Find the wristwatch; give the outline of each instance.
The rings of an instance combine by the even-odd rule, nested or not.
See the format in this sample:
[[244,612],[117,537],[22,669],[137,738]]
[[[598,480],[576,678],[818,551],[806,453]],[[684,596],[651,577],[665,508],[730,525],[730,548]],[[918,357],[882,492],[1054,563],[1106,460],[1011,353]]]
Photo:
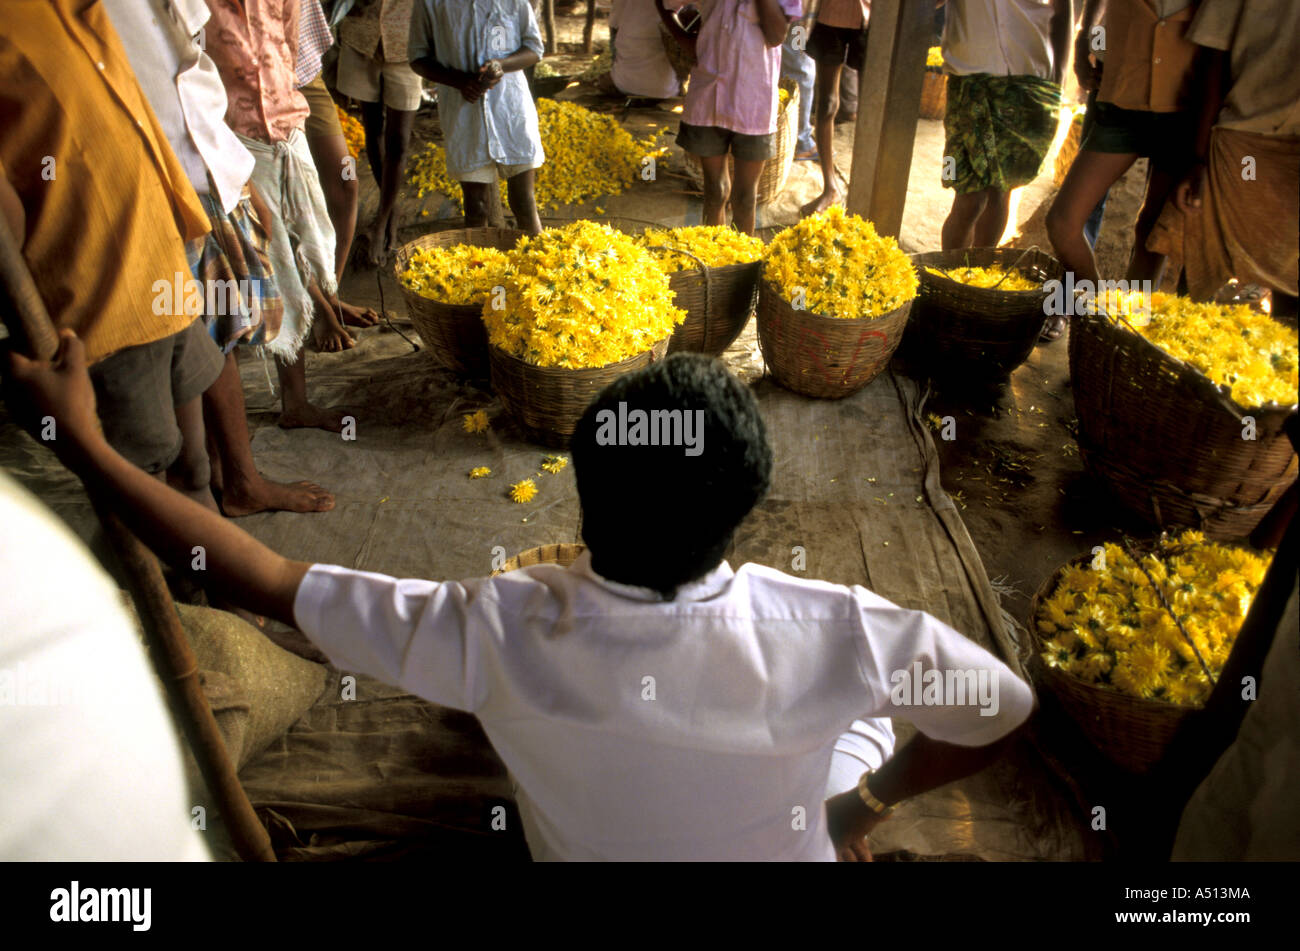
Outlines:
[[886,805],[873,795],[870,791],[867,784],[869,778],[876,770],[868,770],[861,775],[857,788],[860,798],[870,810],[881,818],[886,818],[894,811],[894,806]]

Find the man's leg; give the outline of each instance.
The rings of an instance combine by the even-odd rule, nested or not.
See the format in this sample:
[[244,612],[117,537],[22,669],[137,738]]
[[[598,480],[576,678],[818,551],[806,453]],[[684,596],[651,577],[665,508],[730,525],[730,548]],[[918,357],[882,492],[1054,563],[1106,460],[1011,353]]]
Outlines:
[[985,207],[976,222],[973,233],[973,247],[997,247],[1006,229],[1009,216],[1010,192],[987,188]]
[[965,248],[973,246],[975,227],[985,210],[988,202],[988,189],[962,194],[954,194],[951,210],[944,223],[941,232],[941,246],[944,251]]
[[722,227],[727,223],[725,218],[727,205],[730,195],[730,183],[728,179],[727,155],[700,157],[704,182],[704,205],[702,215],[702,224]]
[[305,481],[290,484],[274,483],[264,478],[258,471],[252,456],[244,395],[234,351],[226,356],[221,375],[203,395],[203,415],[210,446],[215,445],[218,451],[209,455],[215,482],[221,486],[221,509],[227,517],[238,517],[265,511],[320,512],[333,509],[334,497],[317,484]]
[[734,178],[731,188],[731,198],[735,227],[743,233],[752,235],[755,229],[756,215],[757,184],[765,164],[765,159],[751,160],[736,158],[734,165]]
[[839,105],[834,119],[837,124],[851,123],[856,121],[859,101],[859,83],[860,75],[858,70],[846,64],[841,70],[839,85]]
[[383,147],[381,162],[379,209],[371,229],[369,252],[371,263],[379,265],[397,248],[397,216],[395,212],[396,201],[400,190],[402,172],[406,159],[416,111],[385,107],[382,124]]
[[1047,231],[1057,257],[1068,271],[1074,272],[1075,281],[1088,280],[1095,284],[1099,277],[1094,254],[1083,233],[1083,227],[1098,202],[1137,159],[1136,154],[1110,153],[1082,150],[1078,154],[1046,216]]
[[295,361],[287,364],[283,359],[276,359],[282,399],[282,412],[278,423],[281,428],[319,428],[332,432],[341,432],[343,427],[343,417],[349,414],[344,410],[317,407],[308,400],[305,371],[306,353],[300,350]]
[[515,217],[517,227],[532,235],[540,234],[542,228],[535,200],[535,170],[530,169],[510,177],[507,181],[507,190],[509,206]]
[[489,224],[490,210],[490,198],[489,189],[496,186],[480,182],[461,181],[464,207],[464,214],[466,227],[485,227]]
[[207,450],[203,412],[202,397],[196,396],[175,407],[175,417],[182,436],[181,452],[174,463],[167,470],[166,481],[171,486],[214,512],[220,512],[211,491],[211,466]]
[[821,212],[834,204],[842,197],[837,185],[834,158],[834,119],[839,103],[838,90],[842,68],[842,63],[821,56],[817,62],[815,117],[814,129],[823,177],[823,189],[819,196],[801,208],[801,218]]
[[338,352],[353,348],[356,342],[346,329],[337,297],[326,295],[314,281],[307,288],[314,305],[315,318],[312,324],[311,331],[318,350],[322,352]]
[[1146,245],[1156,222],[1182,176],[1174,174],[1153,162],[1150,167],[1145,198],[1134,225],[1135,240],[1129,265],[1125,276],[1128,281],[1151,281],[1155,287],[1159,285],[1164,271],[1165,255],[1147,250]]

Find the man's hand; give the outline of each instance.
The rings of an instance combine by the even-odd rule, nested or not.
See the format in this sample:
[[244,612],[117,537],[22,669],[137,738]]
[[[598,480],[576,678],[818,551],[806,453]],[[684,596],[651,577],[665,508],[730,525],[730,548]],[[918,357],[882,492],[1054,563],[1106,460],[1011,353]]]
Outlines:
[[78,474],[93,450],[105,443],[96,413],[95,393],[88,373],[84,346],[72,330],[64,329],[60,334],[60,348],[51,362],[33,360],[10,350],[8,356],[8,381],[11,392],[7,396],[7,402],[20,424],[39,440],[47,416],[55,421],[55,438],[47,442],[65,464]]
[[1202,198],[1207,170],[1204,163],[1198,161],[1192,168],[1187,175],[1176,187],[1174,193],[1174,202],[1176,207],[1185,214],[1201,209],[1202,203]]
[[873,862],[874,858],[869,847],[867,840],[863,838],[851,843],[838,851],[837,856],[838,861],[845,862]]
[[1088,30],[1080,30],[1075,42],[1074,59],[1074,70],[1079,87],[1086,92],[1096,91],[1100,88],[1103,65],[1093,60]]
[[477,81],[480,91],[484,93],[493,88],[499,83],[505,72],[500,60],[492,59],[484,63],[480,69]]
[[482,85],[481,76],[462,72],[460,80],[455,87],[465,100],[470,103],[474,103],[481,99],[485,91]]

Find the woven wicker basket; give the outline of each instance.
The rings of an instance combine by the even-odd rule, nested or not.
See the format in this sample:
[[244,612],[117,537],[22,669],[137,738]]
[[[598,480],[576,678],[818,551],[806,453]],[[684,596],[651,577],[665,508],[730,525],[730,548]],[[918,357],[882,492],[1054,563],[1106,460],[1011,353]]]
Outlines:
[[539,564],[554,564],[568,568],[585,550],[585,546],[577,543],[552,543],[525,550],[507,560],[501,569],[492,572],[492,576],[497,576],[506,572]]
[[690,56],[677,40],[670,33],[661,23],[659,29],[661,42],[668,60],[680,84],[685,84],[695,63]]
[[927,119],[943,119],[946,111],[946,97],[947,75],[937,69],[927,68],[924,75],[920,107],[920,117]]
[[759,341],[765,363],[780,384],[801,395],[823,398],[843,398],[864,387],[886,367],[902,339],[912,302],[878,318],[836,318],[793,308],[766,279],[760,278],[757,311]]
[[[776,130],[774,134],[773,157],[766,161],[757,183],[757,204],[762,205],[770,202],[779,196],[783,190],[792,166],[798,132],[799,100],[799,88],[793,80],[781,79],[780,86],[788,91],[789,97],[778,113]],[[685,171],[698,190],[703,190],[703,173],[699,159],[690,153],[686,153]],[[734,181],[734,158],[728,153],[728,179]]]
[[[1049,666],[1041,657],[1042,639],[1036,624],[1040,604],[1054,592],[1063,565],[1042,584],[1031,600],[1029,626],[1033,634],[1035,646],[1029,667],[1039,688],[1049,690],[1093,745],[1117,766],[1134,773],[1146,773],[1158,762],[1183,721],[1195,709],[1154,700],[1135,698],[1104,687],[1086,684],[1065,672]],[[1070,560],[1066,565],[1087,565],[1093,555],[1084,554]]]
[[402,246],[395,255],[394,271],[406,302],[408,313],[429,354],[442,365],[462,375],[485,378],[488,374],[487,337],[481,314],[482,305],[455,305],[426,298],[409,289],[400,279],[411,258],[417,251],[428,248],[443,248],[463,244],[510,251],[524,234],[519,230],[489,227],[455,228],[424,235]]
[[642,368],[666,355],[668,341],[666,337],[649,350],[620,362],[598,368],[568,369],[533,366],[494,346],[488,347],[492,386],[507,410],[513,415],[527,435],[546,446],[564,448],[586,408],[605,386],[622,375]]
[[1032,352],[1045,321],[1046,290],[1017,291],[977,288],[927,272],[925,268],[984,267],[1013,268],[1041,284],[1051,280],[1063,280],[1063,266],[1055,258],[1037,249],[977,248],[916,254],[911,257],[919,273],[920,285],[908,331],[908,354],[914,353],[928,366],[936,369],[959,370],[962,375],[995,378],[1005,376],[1025,361]]
[[[1162,528],[1188,527],[1203,530],[1210,538],[1229,539],[1247,536],[1297,477],[1297,457],[1282,427],[1295,408],[1274,405],[1244,411],[1199,371],[1174,358],[1116,320],[1103,315],[1086,315],[1072,318],[1069,358],[1078,425],[1077,439],[1086,469],[1107,485],[1122,504],[1149,523]],[[1253,419],[1255,439],[1244,438],[1246,415]]]

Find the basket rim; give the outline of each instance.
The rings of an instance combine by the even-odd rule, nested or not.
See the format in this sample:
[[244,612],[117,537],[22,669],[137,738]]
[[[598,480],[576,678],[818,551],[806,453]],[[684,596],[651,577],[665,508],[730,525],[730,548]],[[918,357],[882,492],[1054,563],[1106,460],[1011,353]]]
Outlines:
[[[1029,629],[1035,643],[1034,655],[1045,674],[1049,678],[1063,680],[1075,687],[1088,691],[1093,695],[1140,709],[1159,711],[1163,714],[1186,714],[1202,710],[1204,706],[1186,706],[1155,699],[1134,697],[1109,687],[1086,683],[1073,675],[1050,665],[1042,660],[1041,651],[1044,639],[1037,627],[1038,605],[1055,591],[1057,581],[1063,570],[1072,565],[1089,563],[1094,553],[1090,550],[1071,558],[1056,567],[1035,592],[1030,602]],[[1144,554],[1151,553],[1155,547],[1154,542],[1145,542],[1137,546],[1137,552]]]
[[[940,255],[954,253],[950,251],[916,252],[910,256],[917,271],[921,284],[930,283],[938,287],[950,286],[960,288],[967,293],[989,292],[1007,296],[1014,299],[1022,295],[1027,302],[1032,298],[1047,296],[1048,292],[1042,287],[1029,290],[1004,290],[997,288],[977,288],[946,276],[929,273],[926,268],[937,266],[920,259],[932,255]],[[1037,250],[1062,267],[1061,262],[1043,249],[999,248],[981,249],[1002,252]],[[1049,275],[1045,281],[1054,279]]]
[[[878,315],[857,317],[840,317],[806,309],[798,309],[790,308],[793,312],[802,316],[810,317],[833,322],[835,326],[842,326],[856,322],[871,323],[882,321],[895,317],[903,310],[916,303],[917,298],[913,297],[892,310]],[[768,288],[770,293],[780,300],[785,301],[777,287],[760,272],[759,279],[759,286]]]
[[575,373],[601,371],[612,369],[641,358],[648,353],[653,354],[656,348],[665,347],[671,338],[671,334],[657,341],[645,350],[619,361],[597,367],[568,367],[546,366],[529,363],[501,348],[489,340],[488,345],[489,352],[500,358],[517,363],[530,369],[558,372]]
[[1154,352],[1165,362],[1181,370],[1189,371],[1200,385],[1224,404],[1223,408],[1238,419],[1261,412],[1290,414],[1300,410],[1300,393],[1296,403],[1282,404],[1272,401],[1256,407],[1244,407],[1231,397],[1231,387],[1214,381],[1198,368],[1187,362],[1174,356],[1141,334],[1119,314],[1112,315],[1100,307],[1097,312],[1086,312],[1076,315],[1076,319],[1095,322],[1121,332],[1138,342],[1139,348]]

